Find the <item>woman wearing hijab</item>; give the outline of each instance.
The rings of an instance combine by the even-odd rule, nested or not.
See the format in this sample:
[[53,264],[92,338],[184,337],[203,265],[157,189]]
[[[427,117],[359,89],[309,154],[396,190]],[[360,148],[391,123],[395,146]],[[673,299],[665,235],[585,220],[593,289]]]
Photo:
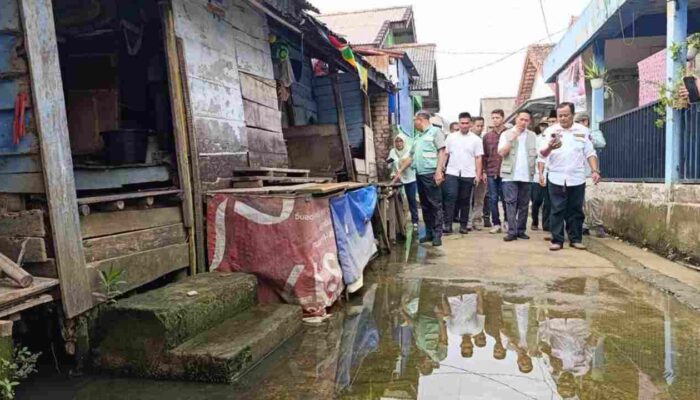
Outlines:
[[402,161],[410,157],[411,139],[403,133],[401,131],[394,140],[394,148],[390,151],[388,160],[387,161],[391,169],[394,182],[398,182],[400,180],[408,200],[409,208],[414,229],[418,227],[418,222],[419,218],[418,214],[416,197],[417,195],[416,170],[411,167],[405,168],[398,176]]

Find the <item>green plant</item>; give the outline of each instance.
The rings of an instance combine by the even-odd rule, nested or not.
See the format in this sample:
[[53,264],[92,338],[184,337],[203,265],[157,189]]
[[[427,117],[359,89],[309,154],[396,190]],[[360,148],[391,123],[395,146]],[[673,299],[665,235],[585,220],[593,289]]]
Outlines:
[[684,84],[682,78],[685,70],[681,69],[678,74],[679,75],[670,85],[662,84],[659,85],[659,103],[653,108],[658,117],[655,122],[656,128],[661,128],[665,125],[667,116],[667,109],[670,108],[678,110],[684,109],[688,107],[688,99],[681,96],[680,93],[680,89]]
[[100,279],[103,292],[100,295],[104,301],[113,302],[113,298],[122,294],[120,287],[127,283],[123,278],[125,272],[122,268],[118,270],[111,267],[106,271],[99,271]]
[[598,65],[594,60],[592,60],[584,65],[584,75],[587,80],[600,79],[605,79],[607,76],[607,69]]
[[0,379],[0,399],[15,399],[15,387],[19,385],[21,381],[26,379],[32,372],[37,372],[36,365],[38,359],[41,353],[32,353],[25,347],[16,347],[14,353],[12,360],[0,359],[0,374],[3,378]]
[[681,44],[674,42],[669,46],[669,51],[671,52],[671,56],[674,61],[679,61],[680,57],[683,47]]
[[687,44],[688,48],[692,48],[700,50],[700,33],[695,33],[691,35],[690,35],[687,40]]

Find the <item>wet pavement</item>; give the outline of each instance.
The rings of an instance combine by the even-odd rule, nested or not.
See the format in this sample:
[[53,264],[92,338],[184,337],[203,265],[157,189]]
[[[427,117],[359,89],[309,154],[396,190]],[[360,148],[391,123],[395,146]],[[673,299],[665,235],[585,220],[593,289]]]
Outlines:
[[700,316],[675,301],[672,297],[626,275],[606,260],[590,253],[567,250],[557,254],[549,254],[540,233],[530,241],[504,244],[499,237],[480,233],[447,238],[442,249],[414,246],[395,249],[392,255],[376,259],[366,273],[364,289],[331,311],[333,316],[323,325],[308,326],[249,373],[239,384],[233,386],[175,382],[159,382],[94,376],[70,380],[40,376],[20,387],[17,398],[84,399],[455,399],[700,399]]

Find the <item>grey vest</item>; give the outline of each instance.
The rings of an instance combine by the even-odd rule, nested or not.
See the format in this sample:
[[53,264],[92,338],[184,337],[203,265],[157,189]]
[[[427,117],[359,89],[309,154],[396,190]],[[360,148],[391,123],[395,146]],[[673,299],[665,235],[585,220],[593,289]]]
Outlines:
[[[500,177],[506,179],[512,179],[513,174],[515,167],[517,164],[519,151],[518,150],[520,142],[519,140],[514,140],[511,144],[511,149],[508,155],[504,157],[501,166],[501,170]],[[537,138],[534,132],[527,130],[527,139],[526,143],[527,147],[529,178],[530,182],[533,179],[535,172],[537,156]],[[512,130],[503,131],[502,135],[508,135]]]

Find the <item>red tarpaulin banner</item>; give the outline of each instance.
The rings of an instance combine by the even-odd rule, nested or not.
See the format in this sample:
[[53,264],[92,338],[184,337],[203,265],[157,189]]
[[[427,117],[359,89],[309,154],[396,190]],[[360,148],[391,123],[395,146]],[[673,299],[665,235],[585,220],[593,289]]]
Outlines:
[[256,274],[259,284],[259,296],[262,302],[272,302],[280,299],[293,304],[300,304],[306,316],[324,316],[327,308],[335,302],[343,290],[342,274],[337,256],[337,250],[328,198],[296,197],[269,197],[244,195],[218,194],[209,200],[207,216],[208,250],[211,271],[240,272]]

